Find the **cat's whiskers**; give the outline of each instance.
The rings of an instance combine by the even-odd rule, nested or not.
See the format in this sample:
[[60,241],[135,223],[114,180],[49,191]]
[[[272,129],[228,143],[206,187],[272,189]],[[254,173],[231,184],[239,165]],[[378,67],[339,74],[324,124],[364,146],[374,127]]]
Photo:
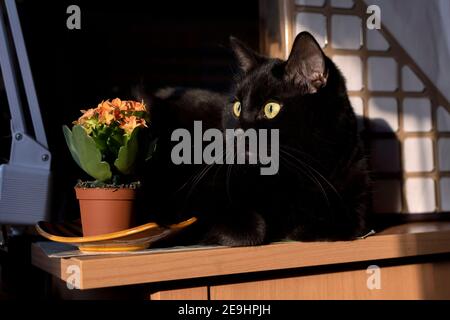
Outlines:
[[[223,164],[211,163],[213,164],[208,164],[203,166],[198,172],[189,178],[187,182],[184,183],[182,187],[177,190],[177,192],[179,192],[187,186],[190,185],[190,187],[187,193],[185,198],[185,202],[189,199],[197,186],[213,167],[218,166],[218,168],[215,173],[214,177],[216,177],[218,172],[223,166]],[[225,154],[225,158],[224,159],[225,163],[231,152],[227,151]],[[223,157],[223,152],[219,156],[219,157]],[[227,185],[228,183],[229,177],[227,177]],[[231,172],[231,168],[227,170]]]
[[294,171],[299,171],[316,185],[318,186],[320,190],[322,195],[325,199],[327,203],[328,207],[330,207],[330,204],[328,196],[326,191],[322,184],[320,182],[314,175],[307,171],[303,168],[297,165],[288,159],[289,158],[283,157],[280,153],[280,160],[282,160],[286,166]]
[[203,165],[200,170],[189,177],[186,182],[181,185],[175,192],[176,193],[177,193],[181,191],[187,186],[192,183],[195,179],[207,166]]
[[193,192],[197,186],[198,184],[204,177],[208,172],[214,165],[215,164],[210,164],[212,165],[207,165],[203,168],[201,170],[198,174],[196,174],[190,185],[190,187],[185,197],[185,202],[190,198]]
[[[226,190],[227,196],[229,201],[232,202],[232,196],[230,191],[231,173],[232,175],[233,165],[234,161],[230,161],[232,162],[229,164],[226,164],[227,166],[226,178],[225,183],[226,181]],[[231,154],[235,159],[236,157],[233,151],[231,150],[230,150],[226,152],[225,159],[224,158],[225,162],[226,163],[227,163],[227,160],[230,156]]]
[[296,156],[297,155],[303,157],[309,161],[310,161],[321,168],[321,163],[308,153],[298,148],[283,144],[284,145],[280,145],[280,148],[284,149],[286,151],[294,152]]
[[[298,163],[302,165],[306,168],[311,170],[314,175],[316,175],[324,181],[337,197],[339,201],[345,210],[345,214],[349,216],[349,210],[342,197],[332,183],[317,170],[313,167],[290,153],[282,149],[286,149],[282,145],[280,148],[280,154],[281,152],[289,156]],[[300,152],[302,151],[298,150],[296,151]]]
[[[296,161],[300,163],[304,166],[311,170],[323,180],[334,192],[338,197],[342,200],[340,193],[337,190],[332,183],[317,170],[314,167],[300,159],[301,158],[297,157],[283,149],[285,149],[285,145],[280,147],[280,151],[286,154]],[[306,153],[291,147],[292,151],[297,151],[306,155]],[[313,159],[312,156],[311,159]]]
[[[221,168],[224,164],[211,163],[213,164],[206,164],[202,165],[201,169],[190,177],[176,192],[177,193],[183,190],[185,187],[194,183],[194,187],[199,181],[198,180],[195,184],[194,182],[201,176],[200,181],[208,171],[214,166],[219,166],[217,170],[216,169],[215,178],[217,174],[217,173]],[[224,162],[227,157],[228,157],[229,153],[228,151],[225,155],[225,157]],[[223,157],[223,151],[219,156],[219,157]]]

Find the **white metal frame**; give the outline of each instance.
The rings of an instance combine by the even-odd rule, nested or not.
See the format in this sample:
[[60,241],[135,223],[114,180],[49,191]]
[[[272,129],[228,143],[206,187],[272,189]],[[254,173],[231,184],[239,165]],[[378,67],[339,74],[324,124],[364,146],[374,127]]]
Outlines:
[[[11,116],[11,126],[12,142],[9,163],[0,165],[0,223],[7,224],[33,224],[40,220],[45,220],[49,214],[50,188],[50,176],[51,154],[48,149],[48,145],[44,127],[26,49],[16,5],[15,0],[0,0],[0,67],[2,74]],[[31,118],[33,128],[28,128],[25,119],[25,111],[28,111]],[[25,98],[20,97],[22,83]]]

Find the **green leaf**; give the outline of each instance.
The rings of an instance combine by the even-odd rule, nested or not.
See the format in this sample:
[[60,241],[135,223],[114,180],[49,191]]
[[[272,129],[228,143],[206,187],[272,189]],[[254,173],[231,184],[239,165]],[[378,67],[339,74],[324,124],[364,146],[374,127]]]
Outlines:
[[81,166],[78,154],[76,149],[74,145],[73,139],[73,135],[71,130],[65,125],[63,127],[63,131],[65,138],[65,140],[67,144],[71,154],[76,163],[81,167]]
[[87,134],[83,127],[77,125],[72,128],[72,136],[73,146],[79,159],[79,163],[78,163],[83,170],[98,181],[107,181],[111,179],[112,175],[109,164],[102,160],[102,155],[95,142],[94,139]]
[[118,156],[114,163],[115,166],[119,172],[126,175],[131,174],[133,171],[138,151],[138,134],[139,128],[135,128],[131,134],[131,135],[127,142],[119,150]]
[[145,118],[145,117],[147,114],[147,112],[143,111],[136,111],[132,112],[132,114],[133,115],[139,118]]
[[97,128],[94,130],[93,131],[91,136],[95,142],[101,153],[105,153],[107,150],[107,146],[108,130],[104,128]]
[[120,148],[126,144],[127,140],[122,129],[117,128],[116,130],[113,130],[108,138],[107,142],[108,148],[114,157],[115,160],[118,156]]

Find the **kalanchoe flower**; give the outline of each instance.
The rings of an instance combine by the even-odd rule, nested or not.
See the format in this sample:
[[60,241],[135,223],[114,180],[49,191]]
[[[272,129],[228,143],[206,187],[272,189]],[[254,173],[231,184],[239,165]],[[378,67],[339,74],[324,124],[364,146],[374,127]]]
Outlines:
[[127,101],[122,101],[121,99],[117,98],[116,98],[112,100],[111,103],[114,107],[118,107],[121,110],[125,110],[125,109],[127,105]]
[[116,98],[111,101],[109,100],[103,101],[95,108],[87,110],[82,110],[83,115],[76,121],[73,123],[83,126],[88,133],[91,134],[92,130],[104,125],[108,126],[115,125],[123,129],[125,135],[130,135],[134,128],[139,127],[147,127],[145,116],[147,112],[145,104],[143,102],[129,101],[123,101],[118,98]]
[[77,121],[73,122],[74,126],[71,131],[66,125],[64,129],[65,138],[74,159],[82,169],[98,181],[110,183],[128,176],[132,176],[140,147],[146,150],[147,140],[139,138],[138,129],[148,127],[147,123],[149,116],[144,102],[128,101],[115,98],[116,99],[103,101],[94,108],[87,110],[82,110],[82,115]]
[[134,116],[125,117],[123,122],[121,123],[120,128],[124,130],[126,135],[130,135],[136,127],[147,127],[147,126],[144,119],[138,119],[136,116],[132,115]]

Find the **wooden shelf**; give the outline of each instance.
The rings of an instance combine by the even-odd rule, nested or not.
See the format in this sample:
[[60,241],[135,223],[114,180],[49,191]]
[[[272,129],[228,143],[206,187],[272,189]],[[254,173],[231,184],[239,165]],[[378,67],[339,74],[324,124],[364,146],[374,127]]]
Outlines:
[[132,255],[92,256],[76,257],[61,259],[48,257],[39,246],[33,244],[32,253],[32,264],[65,281],[71,273],[67,273],[68,266],[78,266],[80,271],[80,289],[90,289],[135,284],[152,283],[165,281],[266,271],[329,265],[436,254],[450,253],[450,222],[428,222],[426,223],[412,223],[390,228],[376,235],[360,240],[344,242],[314,242],[310,243],[292,242],[277,243],[263,246],[230,248],[225,247],[203,250],[186,251]]

